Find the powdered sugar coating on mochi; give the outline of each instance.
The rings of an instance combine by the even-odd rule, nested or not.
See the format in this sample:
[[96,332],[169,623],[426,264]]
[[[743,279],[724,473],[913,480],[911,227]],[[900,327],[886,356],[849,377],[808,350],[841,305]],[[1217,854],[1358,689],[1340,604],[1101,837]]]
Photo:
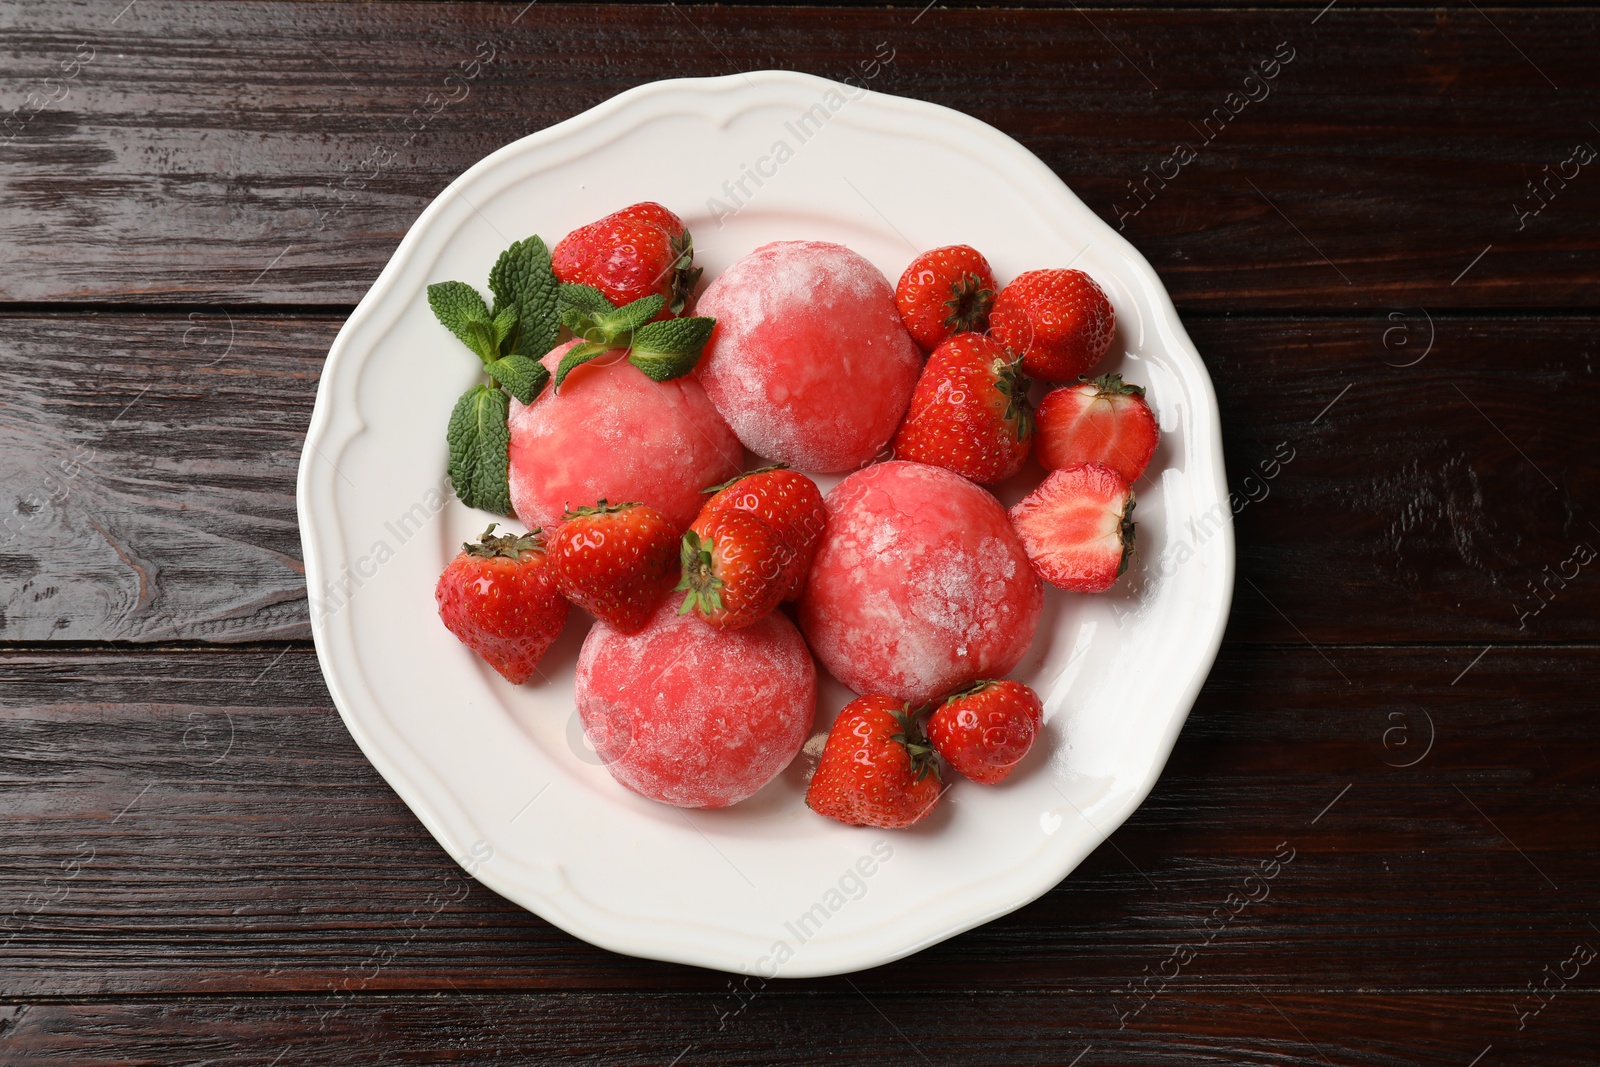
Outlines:
[[810,733],[816,702],[816,667],[799,632],[785,615],[775,613],[744,629],[719,632],[695,617],[677,615],[678,597],[668,597],[642,632],[624,636],[601,621],[592,628],[582,648],[576,671],[576,702],[587,737],[617,782],[650,799],[683,807],[710,808],[728,806],[754,794],[788,765]]
[[826,498],[829,520],[800,607],[800,622],[816,656],[829,671],[858,694],[885,694],[917,704],[981,678],[1000,678],[1017,665],[1031,644],[1042,609],[1043,589],[1000,504],[987,492],[950,471],[921,464],[897,461],[869,467],[842,480]]
[[788,240],[765,245],[726,269],[712,282],[697,304],[697,313],[718,319],[697,373],[710,398],[744,444],[754,453],[803,471],[834,472],[857,468],[877,455],[889,441],[906,410],[923,363],[922,354],[900,320],[890,282],[867,259],[839,244]]
[[[643,502],[661,512],[681,532],[693,521],[703,500],[701,490],[729,479],[740,470],[741,447],[696,380],[690,377],[655,383],[617,353],[608,353],[568,374],[558,394],[551,383],[529,406],[511,400],[509,493],[518,518],[529,527],[556,525],[568,507],[593,506],[598,500]],[[542,361],[552,375],[575,340],[555,347]]]

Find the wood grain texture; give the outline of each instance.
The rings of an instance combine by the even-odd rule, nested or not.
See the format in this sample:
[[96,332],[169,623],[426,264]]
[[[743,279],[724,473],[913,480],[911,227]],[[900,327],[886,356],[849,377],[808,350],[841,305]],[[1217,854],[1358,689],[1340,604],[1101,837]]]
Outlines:
[[274,998],[236,1002],[30,1004],[12,1008],[0,1045],[10,1067],[151,1067],[168,1062],[177,1048],[192,1062],[272,1067],[278,1057],[298,1065],[595,1064],[655,1067],[789,1063],[864,1063],[916,1067],[932,1064],[1052,1067],[1243,1065],[1247,1067],[1415,1067],[1416,1063],[1466,1065],[1492,1048],[1483,1063],[1536,1067],[1588,1063],[1597,1034],[1593,991],[1569,992],[1520,1032],[1502,994],[1249,993],[1173,998],[1162,1005],[1162,1016],[1122,1027],[1089,1011],[1077,995],[870,994],[842,988],[810,995],[769,988],[749,996],[668,993],[646,996],[600,994],[375,998],[351,1003],[336,999]]
[[[1600,180],[1571,159],[1576,145],[1600,146],[1593,120],[1600,98],[1591,45],[1600,27],[1595,9],[1258,9],[1232,11],[932,9],[919,19],[910,8],[805,11],[759,7],[513,6],[142,2],[119,17],[120,3],[11,4],[0,15],[0,97],[18,108],[1,137],[0,300],[351,304],[364,292],[420,209],[465,167],[500,146],[650,80],[792,66],[839,79],[885,44],[895,55],[871,86],[963,109],[1021,140],[1148,256],[1183,309],[1592,307],[1600,253]],[[1244,80],[1281,48],[1291,59],[1267,86]]]
[[[1600,858],[1592,848],[1600,709],[1593,647],[1495,649],[1455,683],[1470,650],[1438,647],[1337,649],[1338,668],[1308,648],[1225,648],[1155,791],[1129,822],[1058,887],[1022,910],[904,960],[851,978],[868,995],[908,991],[1071,992],[1097,1027],[1155,998],[1139,1015],[1162,1016],[1166,997],[1365,989],[1373,993],[1497,991],[1507,1005],[1582,940],[1598,946]],[[344,995],[435,991],[726,990],[725,974],[625,958],[586,945],[467,880],[364,760],[330,707],[309,649],[0,654],[0,774],[8,811],[0,827],[0,998],[313,992]],[[849,988],[832,979],[779,983],[788,991],[826,993]],[[1276,855],[1284,860],[1262,896],[1261,870]],[[1178,970],[1162,993],[1135,983]]]
[[[1600,640],[1600,619],[1590,610],[1595,567],[1571,562],[1579,544],[1600,550],[1594,507],[1600,500],[1600,473],[1588,460],[1589,416],[1600,404],[1594,320],[1497,320],[1379,316],[1337,320],[1201,319],[1189,324],[1219,395],[1240,563],[1230,640],[1311,642]],[[191,313],[0,317],[0,386],[10,398],[0,412],[0,640],[241,641],[309,636],[294,501],[295,475],[322,361],[338,325],[336,319],[253,317],[220,310]],[[1137,613],[1151,574],[1181,566],[1208,526],[1146,536],[1132,578],[1115,593],[1122,613]],[[100,361],[93,378],[80,372],[85,351]]]
[[[1269,1],[1236,10],[1188,0],[869,5],[419,4],[29,0],[0,6],[0,1065],[8,1067],[545,1063],[655,1065],[805,1063],[1364,1067],[1592,1064],[1600,1041],[1600,961],[1565,977],[1577,950],[1600,948],[1600,686],[1594,564],[1574,561],[1600,543],[1593,450],[1600,181],[1573,149],[1600,144],[1595,4]],[[899,962],[844,978],[772,983],[619,956],[582,943],[469,880],[361,755],[332,707],[311,647],[294,503],[295,474],[324,356],[339,326],[429,199],[484,154],[646,81],[783,66],[843,78],[883,45],[895,56],[871,87],[965,110],[1022,141],[1153,262],[1173,294],[1218,389],[1240,574],[1226,644],[1156,788],[1131,819],[1057,887],[1021,910]],[[1136,614],[1150,573],[1207,533],[1149,532],[1118,607]],[[1293,49],[1264,98],[1243,103],[1244,76],[1277,49]]]
[[295,475],[324,355],[337,327],[336,321],[247,319],[220,309],[189,314],[0,318],[0,376],[6,399],[0,406],[0,640],[240,640],[307,635],[305,590],[294,502]]

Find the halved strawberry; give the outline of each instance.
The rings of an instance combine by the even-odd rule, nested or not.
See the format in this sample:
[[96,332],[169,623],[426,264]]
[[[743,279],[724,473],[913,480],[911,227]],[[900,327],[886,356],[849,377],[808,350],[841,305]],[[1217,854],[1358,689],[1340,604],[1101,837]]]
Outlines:
[[693,267],[693,242],[681,219],[659,203],[643,201],[570,232],[552,251],[552,269],[561,282],[591,286],[603,293],[617,308],[658,293],[666,302],[655,318],[662,319],[683,313],[701,270]]
[[1125,570],[1132,550],[1135,526],[1131,516],[1136,501],[1127,483],[1115,469],[1096,464],[1087,464],[1052,472],[1039,487],[1008,511],[1010,519],[1036,572],[1046,581],[1061,588],[1081,592],[1098,592],[1110,587]]
[[982,332],[987,328],[989,312],[997,288],[990,265],[978,251],[966,244],[935,248],[916,257],[901,276],[896,288],[896,304],[906,329],[925,351],[932,351],[950,337],[963,332]]
[[841,710],[828,735],[824,750],[807,791],[806,804],[818,813],[846,824],[893,828],[907,828],[928,814],[943,791],[933,753],[907,704],[885,695],[866,695],[851,702]]
[[821,492],[809,477],[782,466],[773,466],[744,474],[706,491],[714,494],[705,502],[704,511],[729,508],[750,512],[763,520],[782,537],[787,547],[783,600],[796,600],[803,591],[812,560],[826,524],[827,514]]
[[553,582],[543,539],[538,529],[524,535],[495,535],[493,522],[476,543],[467,543],[441,575],[436,586],[436,603],[442,621],[452,633],[514,685],[523,683],[535,672],[536,665],[561,632],[569,610]]
[[980,484],[992,484],[1008,478],[1019,471],[1031,447],[1033,420],[1027,397],[1028,379],[1021,373],[1016,357],[989,336],[965,332],[946,341],[930,356],[914,390],[909,409],[893,441],[896,457],[946,468]]
[[548,550],[557,588],[571,601],[625,634],[637,633],[648,622],[656,605],[672,585],[678,538],[670,522],[657,510],[639,503],[609,504],[603,499],[595,506],[569,510],[550,537]]
[[1036,455],[1046,469],[1060,469],[1088,463],[1097,463],[1114,468],[1130,485],[1144,472],[1158,443],[1158,424],[1146,401],[1144,388],[1122,382],[1120,374],[1108,374],[1093,380],[1051,391],[1042,401],[1035,416],[1037,436]]
[[702,620],[719,629],[736,629],[748,626],[770,613],[779,604],[789,576],[784,566],[789,556],[785,541],[768,524],[749,511],[732,508],[704,509],[681,540],[681,578],[676,590],[687,591],[679,614],[696,613]]

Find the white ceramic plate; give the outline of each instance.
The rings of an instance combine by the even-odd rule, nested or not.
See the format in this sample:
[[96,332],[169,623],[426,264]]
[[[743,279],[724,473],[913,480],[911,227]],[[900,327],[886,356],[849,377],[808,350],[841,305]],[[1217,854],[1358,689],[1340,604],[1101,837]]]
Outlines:
[[[1023,906],[1056,885],[1136,808],[1152,787],[1217,652],[1232,594],[1233,546],[1215,398],[1206,371],[1152,268],[1021,145],[977,120],[944,108],[784,71],[647,84],[499,150],[467,171],[426,209],[331,347],[299,472],[298,503],[316,646],[335,703],[361,749],[443,846],[485,885],[579,937],[618,952],[739,972],[800,977],[847,972],[894,960]],[[911,832],[846,827],[814,815],[801,800],[814,755],[806,753],[757,796],[728,810],[688,812],[646,801],[617,786],[584,743],[572,703],[572,670],[588,619],[579,613],[541,667],[549,680],[512,688],[465,650],[438,623],[431,595],[438,572],[490,518],[455,501],[445,478],[444,428],[454,400],[474,379],[477,361],[435,322],[424,301],[427,283],[458,278],[485,288],[490,265],[509,242],[537,232],[551,243],[576,226],[646,198],[663,202],[686,219],[708,279],[759,244],[782,238],[845,242],[896,279],[917,250],[964,241],[983,250],[1002,282],[1028,268],[1075,265],[1100,280],[1116,309],[1119,332],[1104,367],[1147,386],[1164,438],[1138,490],[1139,556],[1115,591],[1095,598],[1050,592],[1035,646],[1015,674],[1045,699],[1046,731],[1024,765],[1002,788],[957,782],[931,817]],[[824,731],[849,694],[824,678],[816,730]]]

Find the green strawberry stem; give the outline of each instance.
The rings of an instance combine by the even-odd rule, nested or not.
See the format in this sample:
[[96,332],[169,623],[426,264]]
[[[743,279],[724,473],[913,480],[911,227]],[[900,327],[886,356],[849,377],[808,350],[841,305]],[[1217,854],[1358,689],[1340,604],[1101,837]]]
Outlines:
[[471,556],[482,558],[506,557],[516,560],[531,552],[544,552],[545,544],[541,528],[537,527],[527,533],[494,535],[493,531],[499,523],[491,522],[477,543],[467,542],[463,544],[464,551]]
[[967,273],[952,286],[952,295],[943,305],[948,313],[943,325],[953,333],[972,332],[982,332],[987,328],[990,309],[996,295],[994,291],[984,286],[980,277],[974,273]]
[[932,772],[937,780],[942,780],[934,749],[928,741],[918,721],[918,717],[926,708],[913,712],[908,702],[902,709],[891,713],[901,726],[901,731],[891,736],[891,740],[902,745],[907,751],[915,778],[919,782]]
[[1092,379],[1086,376],[1080,376],[1078,381],[1095,385],[1099,395],[1110,396],[1125,395],[1143,398],[1146,390],[1141,386],[1125,383],[1119,373],[1109,373]]
[[701,492],[705,494],[714,494],[730,487],[747,478],[760,474],[789,469],[788,465],[783,463],[774,463],[754,470],[742,472],[730,479],[720,484],[705,488]]
[[702,615],[710,615],[722,611],[720,591],[724,584],[713,572],[712,544],[701,540],[695,530],[688,530],[683,537],[680,557],[681,577],[674,591],[687,591],[678,615],[684,615],[698,609]]

